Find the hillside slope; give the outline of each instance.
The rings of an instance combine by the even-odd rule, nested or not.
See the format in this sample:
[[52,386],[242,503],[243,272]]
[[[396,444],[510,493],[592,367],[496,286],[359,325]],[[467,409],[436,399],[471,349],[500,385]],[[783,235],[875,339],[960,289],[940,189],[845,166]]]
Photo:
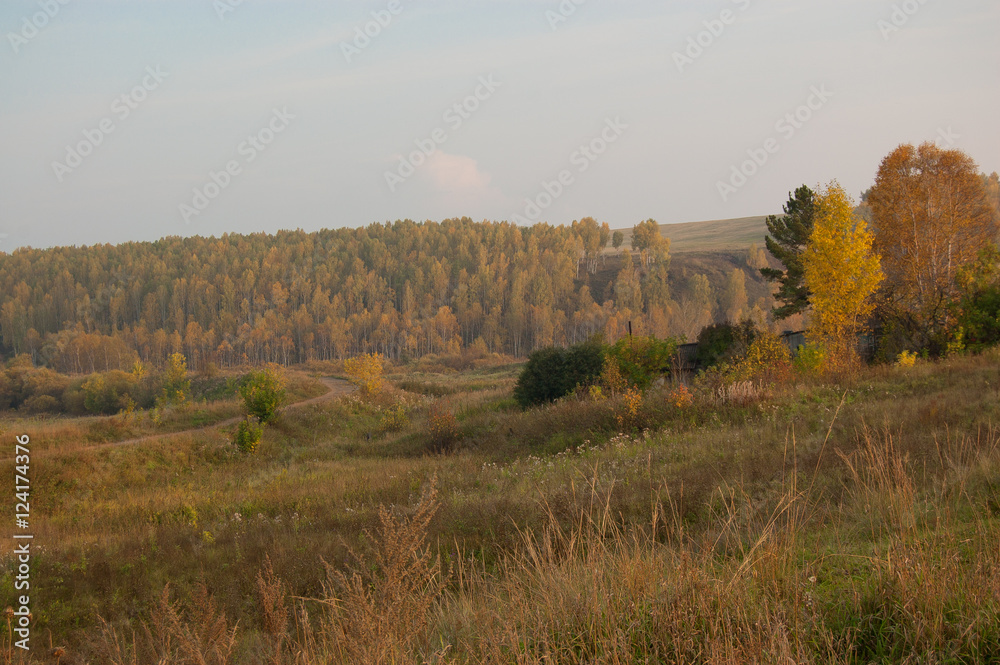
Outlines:
[[[745,250],[753,243],[763,248],[766,232],[765,215],[732,219],[670,224],[660,224],[661,233],[671,241],[671,253],[676,254],[689,251],[702,252]],[[625,239],[623,247],[630,247],[632,228],[622,229]]]

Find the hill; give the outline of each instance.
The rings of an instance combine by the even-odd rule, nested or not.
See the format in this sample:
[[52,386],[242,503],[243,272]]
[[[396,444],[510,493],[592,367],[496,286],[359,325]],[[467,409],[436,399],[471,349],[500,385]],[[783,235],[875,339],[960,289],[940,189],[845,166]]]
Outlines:
[[[746,250],[753,244],[763,247],[766,233],[765,215],[730,219],[660,225],[662,235],[671,240],[671,254],[687,252],[709,252],[739,250]],[[625,237],[624,246],[629,246],[631,242],[632,229],[622,229]]]
[[[151,243],[17,250],[0,258],[0,356],[29,355],[33,363],[69,373],[133,369],[136,360],[161,366],[171,353],[183,352],[193,370],[272,362],[283,364],[339,358],[375,350],[397,360],[470,348],[521,357],[538,347],[573,343],[601,331],[614,340],[631,320],[645,334],[691,336],[710,320],[767,311],[769,292],[756,269],[768,260],[750,246],[763,244],[763,217],[662,226],[672,243],[669,288],[659,287],[648,264],[616,291],[621,259],[593,244],[599,229],[594,219],[568,226],[519,227],[508,223],[474,222],[468,218],[421,223],[406,220],[354,229],[164,239]],[[700,294],[695,314],[674,306],[692,289]],[[697,286],[706,275],[711,288]]]

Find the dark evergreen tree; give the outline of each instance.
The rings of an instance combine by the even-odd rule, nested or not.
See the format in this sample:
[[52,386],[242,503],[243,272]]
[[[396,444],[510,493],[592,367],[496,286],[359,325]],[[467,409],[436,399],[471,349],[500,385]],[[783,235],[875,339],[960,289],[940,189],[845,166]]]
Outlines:
[[809,305],[811,293],[805,284],[801,256],[812,232],[815,213],[815,195],[809,187],[803,185],[790,194],[789,201],[783,206],[784,216],[768,216],[766,224],[771,235],[766,237],[766,245],[769,252],[782,263],[785,269],[761,268],[760,272],[764,278],[779,285],[775,298],[779,305],[773,309],[773,316],[779,320],[804,311]]

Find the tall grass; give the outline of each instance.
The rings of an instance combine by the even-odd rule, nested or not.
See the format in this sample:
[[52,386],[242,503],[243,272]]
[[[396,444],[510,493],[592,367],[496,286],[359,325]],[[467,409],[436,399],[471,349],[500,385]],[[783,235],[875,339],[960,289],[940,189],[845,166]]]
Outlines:
[[[442,548],[430,548],[427,535],[441,501],[433,484],[405,517],[380,508],[377,528],[367,532],[369,548],[347,571],[329,565],[322,595],[311,600],[282,598],[283,586],[268,565],[257,580],[263,607],[256,656],[248,654],[239,662],[388,664],[409,663],[819,663],[932,662],[991,663],[1000,657],[1000,527],[994,514],[967,489],[970,465],[995,474],[999,468],[997,434],[954,442],[935,480],[910,463],[895,434],[862,428],[857,449],[840,453],[844,487],[835,503],[794,468],[766,497],[738,485],[720,486],[710,502],[715,529],[691,530],[665,488],[650,495],[646,523],[624,523],[612,508],[613,486],[602,487],[596,478],[580,489],[581,501],[569,520],[549,509],[541,529],[519,529],[516,546],[490,567],[455,549],[448,565],[442,564]],[[115,665],[134,665],[136,652],[169,657],[171,663],[210,663],[232,647],[233,634],[199,586],[187,624],[164,592],[153,619],[128,647],[114,630],[105,625],[101,648]],[[297,603],[295,636],[287,631],[288,602]],[[856,537],[862,527],[870,538]]]
[[[231,663],[444,662],[464,663],[765,662],[990,662],[996,655],[1000,568],[1000,433],[990,427],[999,414],[1000,365],[957,358],[945,364],[871,370],[848,389],[814,382],[739,401],[708,400],[680,406],[655,391],[644,396],[633,431],[617,430],[618,401],[571,400],[523,413],[503,401],[512,373],[498,373],[497,387],[465,391],[490,379],[483,373],[419,379],[458,388],[449,397],[463,438],[448,454],[427,454],[426,414],[434,400],[409,393],[404,428],[367,438],[378,427],[387,405],[348,399],[303,407],[268,430],[255,456],[237,455],[225,441],[198,433],[153,443],[48,458],[36,481],[39,553],[33,578],[45,585],[45,601],[37,606],[36,631],[69,647],[61,663],[210,662],[224,657]],[[426,489],[438,477],[436,496]]]

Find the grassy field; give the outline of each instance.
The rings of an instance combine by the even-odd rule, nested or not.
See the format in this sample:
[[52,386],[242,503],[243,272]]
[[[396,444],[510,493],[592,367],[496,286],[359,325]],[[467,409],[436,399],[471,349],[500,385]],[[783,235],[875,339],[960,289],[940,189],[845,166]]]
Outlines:
[[[661,234],[671,240],[671,253],[698,252],[722,252],[748,249],[753,243],[762,248],[767,230],[765,223],[766,216],[751,217],[721,220],[660,225]],[[622,229],[625,238],[623,246],[630,247],[632,228]]]
[[[830,383],[812,379],[726,396],[695,386],[690,405],[668,384],[650,391],[638,405],[619,398],[591,401],[572,397],[546,407],[521,412],[510,397],[519,366],[503,365],[460,371],[433,365],[392,370],[385,390],[377,396],[351,395],[286,411],[268,431],[256,455],[240,455],[227,443],[225,432],[211,429],[112,448],[83,448],[72,443],[94,425],[90,420],[4,420],[3,438],[28,433],[41,455],[32,467],[32,516],[35,547],[32,563],[33,660],[39,663],[823,663],[992,663],[1000,659],[1000,354],[906,367],[878,367]],[[14,599],[12,541],[2,544],[3,597]],[[11,648],[9,631],[0,645],[0,662],[29,662]],[[0,475],[13,478],[13,460],[6,459]],[[301,382],[302,397],[318,391]]]

